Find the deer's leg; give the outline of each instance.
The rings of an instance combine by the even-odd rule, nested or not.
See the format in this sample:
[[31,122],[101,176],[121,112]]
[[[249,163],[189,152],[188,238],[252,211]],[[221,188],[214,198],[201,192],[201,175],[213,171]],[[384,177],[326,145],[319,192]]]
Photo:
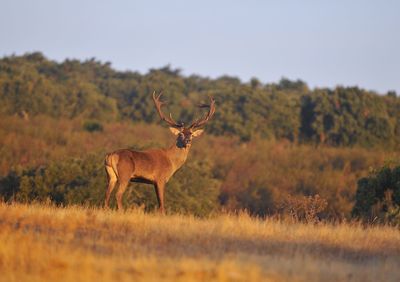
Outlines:
[[159,204],[159,211],[163,214],[165,214],[164,199],[164,194],[165,182],[158,182],[154,185],[156,193],[158,202]]
[[121,179],[120,177],[118,189],[116,194],[116,198],[117,202],[118,210],[123,210],[122,199],[124,193],[129,183],[129,178],[127,179],[125,178]]
[[114,171],[111,166],[106,166],[105,168],[106,170],[108,182],[108,186],[106,191],[105,200],[105,208],[108,208],[109,206],[110,196],[114,188],[117,181],[117,177]]
[[122,201],[122,197],[129,183],[132,173],[134,170],[134,163],[129,159],[120,157],[117,167],[118,173],[118,183],[119,181],[118,189],[116,195],[118,210],[122,210],[123,208]]

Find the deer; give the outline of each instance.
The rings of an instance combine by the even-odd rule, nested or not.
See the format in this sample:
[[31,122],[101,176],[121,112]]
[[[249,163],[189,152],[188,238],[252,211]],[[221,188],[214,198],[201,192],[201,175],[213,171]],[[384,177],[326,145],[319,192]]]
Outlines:
[[152,97],[160,119],[169,125],[169,129],[176,137],[175,142],[170,146],[166,148],[158,148],[141,151],[137,151],[128,149],[120,149],[105,155],[105,168],[107,175],[108,184],[105,196],[105,201],[104,206],[108,210],[111,193],[118,182],[118,188],[115,195],[117,203],[118,210],[123,210],[122,197],[130,181],[131,182],[150,184],[154,185],[158,203],[159,212],[165,215],[164,196],[165,188],[166,184],[176,171],[182,167],[186,160],[192,144],[192,139],[201,135],[205,129],[201,129],[211,119],[215,112],[215,100],[210,96],[210,104],[202,104],[198,106],[201,108],[208,108],[208,112],[203,116],[191,123],[191,126],[184,126],[183,122],[178,123],[173,119],[171,112],[168,117],[163,114],[161,107],[167,103],[161,101],[162,91],[157,96],[154,90]]

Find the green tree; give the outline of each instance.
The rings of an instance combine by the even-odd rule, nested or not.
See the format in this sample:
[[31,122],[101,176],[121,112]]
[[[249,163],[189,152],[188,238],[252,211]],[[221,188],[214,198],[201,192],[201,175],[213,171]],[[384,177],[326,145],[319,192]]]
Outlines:
[[358,181],[358,185],[356,195],[356,201],[352,212],[353,216],[367,220],[372,221],[377,219],[382,222],[390,222],[400,224],[400,166],[392,168],[385,166],[376,171],[374,171],[367,177],[362,178]]

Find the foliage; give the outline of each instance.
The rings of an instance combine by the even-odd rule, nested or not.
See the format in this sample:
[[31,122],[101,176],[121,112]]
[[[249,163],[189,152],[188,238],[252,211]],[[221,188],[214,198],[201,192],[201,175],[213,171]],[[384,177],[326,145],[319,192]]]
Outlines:
[[169,102],[169,109],[177,119],[187,123],[200,114],[194,105],[212,95],[217,99],[217,111],[213,122],[209,127],[209,133],[216,135],[236,135],[243,141],[249,141],[259,137],[271,139],[285,139],[295,142],[326,144],[337,146],[359,145],[369,147],[376,146],[397,147],[400,134],[400,99],[392,91],[385,96],[380,96],[373,92],[354,87],[337,87],[333,89],[320,89],[310,90],[303,81],[283,78],[277,83],[263,84],[256,78],[252,78],[249,83],[242,83],[238,78],[225,76],[215,79],[204,78],[194,75],[186,77],[181,74],[179,69],[172,69],[169,65],[158,69],[153,69],[144,75],[130,71],[122,72],[112,69],[110,63],[103,63],[92,59],[84,61],[69,60],[59,63],[49,60],[40,53],[36,52],[18,56],[3,57],[0,61],[0,114],[12,115],[18,113],[27,117],[43,115],[59,118],[83,118],[102,121],[132,120],[155,124],[159,120],[150,97],[153,90],[163,90]]
[[[51,162],[45,166],[17,171],[12,171],[6,176],[0,179],[0,194],[4,200],[28,203],[33,201],[44,202],[48,200],[58,205],[73,205],[78,204],[98,207],[103,205],[106,183],[106,179],[101,156],[90,155],[83,159],[69,159],[59,162]],[[166,195],[168,209],[172,212],[189,213],[200,216],[205,216],[209,214],[217,207],[216,203],[218,194],[219,182],[211,177],[210,168],[207,164],[199,162],[191,162],[177,173],[175,177],[167,184]],[[156,206],[156,199],[152,187],[148,185],[137,185],[128,191],[124,200],[126,206],[137,205],[144,205],[147,210],[153,210]]]
[[342,145],[348,146],[358,144],[367,147],[371,147],[375,145],[384,144],[390,146],[397,142],[397,132],[399,113],[398,115],[399,101],[394,97],[383,97],[360,89],[356,87],[348,88],[338,87],[334,90],[324,89],[318,89],[309,95],[302,96],[302,118],[301,137],[303,141],[309,141],[337,146]]
[[103,131],[103,127],[102,124],[96,121],[86,121],[83,125],[83,127],[86,131],[91,132],[99,131]]
[[349,148],[339,148],[304,146],[294,146],[288,142],[268,142],[261,140],[249,144],[241,150],[236,150],[233,161],[229,164],[229,168],[224,176],[219,198],[224,208],[235,211],[245,208],[252,214],[259,215],[274,215],[278,213],[286,213],[281,206],[290,204],[294,207],[295,201],[288,202],[289,197],[303,202],[304,197],[313,197],[318,195],[329,204],[320,214],[323,218],[349,218],[352,210],[357,180],[368,172],[368,168],[376,164],[382,164],[384,159],[389,157],[392,153],[386,153],[377,151],[371,152],[363,149]]
[[[165,195],[166,206],[167,212],[186,214],[192,214],[198,216],[206,216],[218,209],[218,203],[217,199],[219,191],[220,181],[212,177],[209,165],[203,162],[193,161],[189,161],[175,174],[167,184]],[[135,205],[144,207],[147,212],[157,208],[157,202],[154,190],[151,185],[139,184],[134,184],[126,193],[123,200],[125,206]]]
[[321,213],[324,212],[327,207],[328,203],[325,199],[321,198],[317,193],[316,195],[312,196],[292,197],[294,196],[289,195],[280,208],[283,215],[288,216],[295,221],[303,221],[309,223],[318,223],[320,220]]
[[392,168],[386,165],[378,170],[374,171],[367,177],[361,178],[358,182],[356,196],[356,201],[352,212],[353,216],[368,220],[375,220],[400,224],[400,166]]
[[49,200],[59,205],[76,204],[98,205],[103,201],[105,180],[100,158],[93,156],[89,156],[85,159],[69,159],[63,162],[51,162],[45,166],[41,166],[34,168],[17,171],[13,171],[0,181],[0,190],[6,201],[14,200],[20,202],[44,201]]
[[[91,59],[86,61],[68,60],[60,63],[49,60],[39,52],[0,58],[0,155],[1,198],[23,201],[44,201],[48,198],[58,204],[78,203],[99,206],[103,200],[105,178],[101,158],[106,152],[121,148],[141,149],[166,146],[174,141],[168,132],[155,124],[160,122],[151,99],[152,90],[163,90],[168,104],[167,110],[173,113],[175,119],[188,122],[203,113],[194,106],[212,96],[218,101],[216,115],[206,128],[208,134],[195,141],[188,163],[172,178],[166,195],[169,211],[205,215],[220,207],[232,211],[246,209],[252,214],[263,216],[278,213],[285,203],[295,209],[297,201],[304,203],[318,195],[327,202],[327,207],[318,216],[333,218],[350,217],[355,197],[358,179],[367,174],[369,166],[381,166],[387,158],[398,158],[400,130],[400,98],[393,91],[384,96],[356,87],[337,87],[333,89],[309,89],[304,81],[282,78],[278,83],[264,84],[255,77],[245,84],[237,78],[227,76],[211,79],[194,75],[184,77],[180,71],[169,66],[151,70],[145,74],[115,71],[110,64]],[[154,209],[156,201],[153,189],[143,185],[138,185],[126,192],[125,205],[145,205],[146,210]],[[394,207],[388,207],[388,213],[395,215],[399,211]],[[376,206],[375,200],[365,204]],[[294,200],[288,203],[289,195]]]
[[[166,206],[171,211],[190,212],[186,204],[190,202],[190,211],[200,215],[222,207],[230,211],[246,209],[252,214],[264,216],[281,213],[281,208],[289,196],[300,200],[304,197],[319,195],[328,202],[328,206],[319,216],[323,218],[350,218],[354,202],[358,179],[368,174],[369,167],[381,166],[388,159],[398,159],[400,155],[397,151],[356,148],[337,148],[326,146],[296,145],[288,141],[269,141],[262,139],[257,139],[244,143],[234,138],[205,134],[194,141],[187,163],[171,178],[166,191]],[[101,206],[104,196],[106,183],[102,157],[108,152],[121,148],[128,148],[139,150],[155,147],[165,147],[174,143],[174,138],[168,130],[156,125],[124,122],[102,123],[103,132],[88,132],[81,127],[85,120],[54,119],[44,116],[33,116],[27,121],[16,116],[1,116],[0,121],[0,150],[0,178],[5,176],[8,182],[2,184],[8,189],[2,191],[0,196],[10,200],[17,186],[15,182],[23,171],[46,169],[49,165],[57,163],[66,167],[75,162],[80,164],[92,158],[91,162],[97,162],[91,166],[99,172],[79,172],[94,189],[88,197],[96,197],[95,201],[78,200],[74,202]],[[132,184],[124,196],[125,207],[145,204],[146,210],[152,210],[157,205],[153,187],[146,185]],[[193,186],[193,196],[180,192]],[[180,198],[185,199],[176,206]],[[36,197],[33,193],[31,201]],[[218,183],[216,188],[213,183]]]

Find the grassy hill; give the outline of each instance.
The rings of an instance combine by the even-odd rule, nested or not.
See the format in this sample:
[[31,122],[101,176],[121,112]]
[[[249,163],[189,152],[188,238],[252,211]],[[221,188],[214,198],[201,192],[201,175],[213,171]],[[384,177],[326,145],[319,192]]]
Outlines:
[[146,213],[139,209],[129,210],[123,213],[75,206],[60,208],[49,205],[38,205],[7,204],[1,203],[0,208],[0,281],[7,281],[282,281],[400,281],[400,275],[400,233],[398,229],[385,226],[374,227],[361,225],[357,223],[325,224],[316,225],[281,221],[274,219],[261,220],[244,214],[234,215],[220,214],[201,219],[190,216],[176,215],[162,216],[158,214]]

